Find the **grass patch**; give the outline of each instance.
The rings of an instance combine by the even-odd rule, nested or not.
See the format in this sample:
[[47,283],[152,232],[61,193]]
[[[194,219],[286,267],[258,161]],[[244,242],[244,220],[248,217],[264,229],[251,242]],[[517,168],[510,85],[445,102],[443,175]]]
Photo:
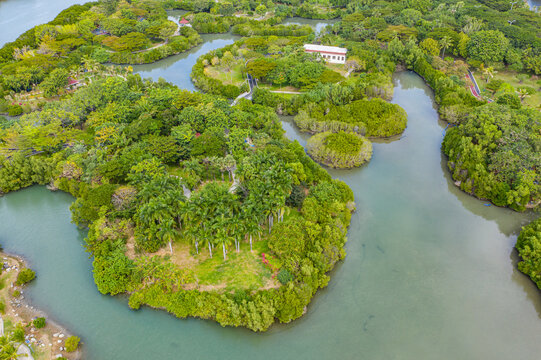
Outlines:
[[[511,85],[516,89],[522,87],[530,87],[535,89],[536,93],[529,96],[524,99],[522,103],[523,105],[538,108],[541,106],[541,92],[540,90],[541,86],[538,82],[539,80],[534,77],[529,77],[521,82],[518,76],[520,74],[516,72],[508,70],[502,70],[495,73],[493,79],[500,80]],[[487,84],[486,80],[481,76],[482,74],[478,72],[474,73],[478,84],[482,92],[486,90],[486,92],[492,96],[492,91],[485,89]]]
[[230,72],[225,67],[221,66],[209,66],[205,68],[206,75],[219,80],[225,85],[231,85],[240,86],[246,80],[243,72],[244,64],[236,64],[232,66]]
[[227,283],[226,289],[256,289],[265,286],[272,275],[271,271],[268,266],[262,263],[260,254],[268,250],[267,241],[262,241],[253,243],[253,252],[250,253],[249,244],[245,243],[241,243],[241,250],[238,254],[232,247],[227,255],[227,260],[224,262],[221,248],[216,248],[213,258],[208,257],[204,260],[198,263],[193,269],[199,281],[199,285],[209,285],[220,286]]
[[264,237],[260,242],[257,236],[253,238],[253,249],[251,253],[249,242],[242,242],[240,246],[240,252],[236,253],[234,245],[230,246],[226,260],[224,261],[221,245],[213,248],[213,257],[210,258],[207,246],[200,246],[199,254],[195,254],[195,248],[185,243],[176,243],[173,247],[173,255],[167,254],[164,259],[172,262],[181,268],[191,270],[195,276],[199,289],[203,291],[221,291],[244,290],[250,291],[262,288],[273,283],[271,269],[262,262],[261,253],[269,253],[268,242]]

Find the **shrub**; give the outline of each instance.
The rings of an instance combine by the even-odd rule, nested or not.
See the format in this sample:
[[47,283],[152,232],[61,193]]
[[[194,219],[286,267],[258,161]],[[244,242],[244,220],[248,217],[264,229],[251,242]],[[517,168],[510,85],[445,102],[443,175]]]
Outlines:
[[65,342],[65,348],[67,352],[72,352],[76,351],[78,347],[80,342],[80,338],[76,336],[71,336],[67,338]]
[[291,281],[295,280],[294,279],[293,275],[286,269],[281,269],[278,274],[277,277],[281,284],[285,284],[284,285]]
[[46,323],[46,319],[43,317],[39,317],[33,320],[33,324],[37,329],[41,329],[41,328],[45,327]]
[[0,313],[4,314],[5,312],[5,303],[1,301],[0,302]]
[[324,132],[316,135],[309,139],[307,145],[307,151],[315,160],[331,167],[338,168],[350,168],[362,165],[370,159],[372,154],[372,146],[371,142],[359,135],[354,133],[339,132],[339,133]]
[[325,103],[315,104],[308,104],[295,118],[295,122],[302,131],[308,131],[314,133],[328,131],[336,132],[341,131],[355,132],[364,135],[374,137],[386,137],[396,135],[402,133],[406,127],[407,121],[407,113],[398,105],[388,103],[381,99],[377,98],[367,100],[357,100],[343,106],[328,105]]
[[14,290],[12,294],[13,297],[16,298],[20,296],[21,294],[19,290]]
[[533,282],[535,282],[539,289],[541,286],[541,253],[540,249],[541,241],[541,219],[538,219],[523,228],[517,240],[516,247],[522,260],[518,264],[518,269],[522,272],[530,277]]
[[23,108],[19,105],[11,105],[9,106],[8,107],[8,115],[11,116],[17,116],[22,114],[23,112]]
[[16,284],[16,285],[20,286],[25,284],[31,281],[35,278],[35,272],[32,270],[27,268],[20,271],[17,277]]

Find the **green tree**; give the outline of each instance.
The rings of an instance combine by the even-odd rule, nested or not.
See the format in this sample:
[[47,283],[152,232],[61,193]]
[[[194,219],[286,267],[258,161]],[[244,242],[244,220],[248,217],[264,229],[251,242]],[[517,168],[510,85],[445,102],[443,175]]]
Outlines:
[[470,34],[470,40],[467,46],[468,54],[472,59],[484,62],[502,62],[509,46],[509,40],[500,31],[494,30],[488,30],[486,31],[481,31]]
[[435,40],[430,38],[427,38],[420,42],[419,47],[424,50],[427,54],[434,56],[438,56],[439,55],[441,46],[439,42]]
[[258,79],[262,79],[266,77],[272,70],[276,68],[277,65],[274,61],[263,58],[260,58],[255,60],[249,61],[246,67],[247,72],[254,77]]
[[33,280],[36,276],[34,271],[30,269],[26,268],[20,271],[17,277],[16,284],[16,285],[20,286],[25,284]]
[[452,46],[453,46],[453,40],[448,36],[444,36],[439,42],[440,45],[442,49],[442,59],[444,58],[446,49]]
[[40,86],[43,92],[44,96],[49,97],[54,96],[58,94],[60,90],[64,89],[67,85],[69,80],[69,72],[65,69],[61,68],[57,68],[52,71],[46,79],[42,82]]
[[76,351],[79,346],[80,340],[80,338],[76,336],[71,336],[67,338],[65,342],[65,347],[67,352],[72,352]]

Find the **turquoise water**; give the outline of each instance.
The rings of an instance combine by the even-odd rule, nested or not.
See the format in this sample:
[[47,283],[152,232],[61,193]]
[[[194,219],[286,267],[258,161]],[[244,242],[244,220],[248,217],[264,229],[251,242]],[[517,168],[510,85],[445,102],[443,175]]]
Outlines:
[[209,52],[209,51],[217,49],[233,43],[237,39],[241,38],[230,34],[205,34],[201,36],[204,42],[200,45],[188,51],[162,60],[151,64],[139,65],[133,66],[134,72],[139,74],[144,78],[151,78],[156,81],[160,78],[164,78],[167,81],[180,87],[192,91],[197,90],[191,81],[190,76],[191,70],[200,56]]
[[[466,195],[456,189],[449,178],[439,148],[444,126],[438,122],[432,99],[432,94],[419,77],[411,73],[401,73],[396,76],[395,102],[404,107],[409,115],[409,125],[400,141],[374,144],[374,157],[366,167],[349,171],[332,171],[333,175],[347,182],[355,191],[357,208],[349,231],[346,260],[333,271],[329,287],[319,292],[304,317],[288,325],[277,325],[265,334],[256,334],[244,329],[222,328],[213,322],[194,319],[178,320],[163,312],[147,309],[135,312],[129,310],[125,298],[104,296],[98,293],[92,280],[89,259],[81,245],[83,235],[69,221],[69,206],[73,199],[68,194],[48,192],[44,187],[35,187],[0,197],[0,241],[8,251],[23,255],[37,271],[39,277],[26,291],[33,303],[83,338],[87,359],[150,359],[182,357],[193,359],[335,359],[339,353],[341,359],[486,359],[536,359],[541,347],[537,337],[541,330],[539,292],[527,278],[516,271],[513,244],[520,226],[531,220],[530,216],[491,206]],[[289,136],[298,136],[293,125]]]
[[0,0],[0,47],[7,42],[13,41],[24,32],[34,26],[48,22],[54,19],[59,12],[74,4],[82,4],[86,2],[85,0],[56,0],[52,1],[40,0]]
[[[459,191],[450,180],[440,148],[445,125],[439,121],[430,89],[413,72],[396,74],[394,102],[404,107],[409,117],[408,127],[400,140],[375,143],[372,161],[363,168],[346,171],[330,171],[332,175],[346,181],[354,190],[357,206],[348,235],[347,258],[332,271],[330,285],[317,294],[304,317],[290,324],[273,326],[267,333],[256,334],[244,329],[223,328],[213,322],[195,319],[179,320],[161,311],[146,309],[130,311],[125,297],[100,296],[92,280],[91,261],[82,246],[83,235],[70,221],[69,206],[74,199],[67,194],[47,191],[44,187],[33,187],[0,198],[0,242],[7,251],[24,256],[38,276],[25,293],[33,303],[84,340],[85,359],[266,359],[527,359],[538,358],[541,348],[538,338],[541,331],[541,295],[533,284],[516,270],[516,255],[513,248],[519,229],[534,217],[490,206]],[[161,76],[183,88],[193,89],[188,76],[195,58],[185,54],[136,70],[151,77]],[[299,133],[292,123],[284,121],[287,137],[305,142],[308,136]],[[0,11],[11,9],[21,0],[10,0],[0,3]],[[9,37],[1,24],[0,42]],[[233,41],[226,35],[213,41]]]

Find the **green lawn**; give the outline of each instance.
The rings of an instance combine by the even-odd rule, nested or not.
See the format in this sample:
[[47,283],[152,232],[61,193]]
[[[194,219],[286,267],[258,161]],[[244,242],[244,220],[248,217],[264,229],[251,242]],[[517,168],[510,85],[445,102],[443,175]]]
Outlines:
[[[519,74],[513,71],[506,70],[502,70],[494,73],[494,79],[498,79],[503,81],[513,86],[515,89],[524,86],[533,87],[536,91],[536,93],[525,98],[523,104],[531,107],[538,108],[541,104],[541,93],[540,89],[541,85],[537,82],[540,80],[533,79],[530,77],[521,83],[517,76]],[[486,86],[487,82],[482,78],[481,73],[477,72],[474,75],[482,92],[484,91]],[[489,90],[487,90],[489,96],[492,96],[492,92]]]
[[243,72],[244,64],[237,63],[231,67],[230,71],[227,71],[227,69],[220,65],[218,66],[210,66],[205,68],[205,73],[209,76],[219,80],[225,85],[231,85],[239,86],[246,80]]
[[223,260],[222,246],[216,246],[213,250],[213,257],[210,258],[207,246],[200,246],[199,254],[195,254],[195,248],[183,242],[177,242],[174,246],[173,256],[169,256],[168,250],[166,257],[167,261],[171,261],[181,268],[192,270],[197,282],[197,288],[203,291],[228,291],[241,289],[250,291],[269,286],[275,286],[279,284],[273,279],[270,267],[262,262],[262,253],[269,254],[268,242],[263,235],[261,242],[257,237],[253,237],[253,249],[252,253],[248,242],[241,242],[240,253],[236,252],[233,243],[229,248],[226,261]]
[[241,250],[238,254],[233,247],[229,250],[226,261],[224,261],[221,247],[216,249],[213,258],[207,257],[193,268],[200,285],[210,285],[221,286],[225,285],[226,290],[238,289],[253,290],[266,286],[272,275],[270,268],[261,262],[261,252],[268,252],[267,241],[262,241],[253,243],[253,252],[250,252],[249,243],[241,243]]

